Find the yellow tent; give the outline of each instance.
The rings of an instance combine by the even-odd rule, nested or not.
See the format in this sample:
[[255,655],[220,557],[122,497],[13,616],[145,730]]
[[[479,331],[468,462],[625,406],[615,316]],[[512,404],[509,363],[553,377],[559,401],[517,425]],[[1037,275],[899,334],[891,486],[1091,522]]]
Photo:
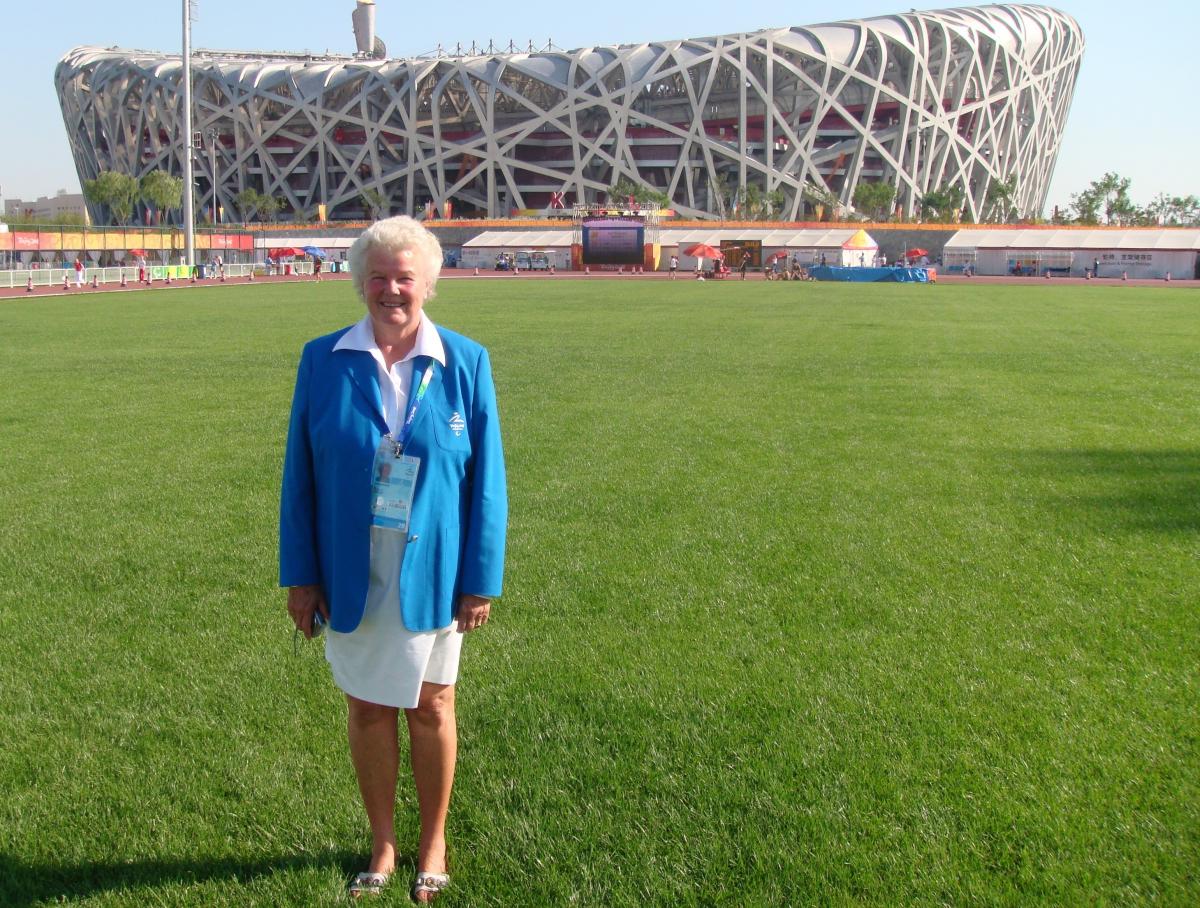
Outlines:
[[878,249],[878,244],[863,229],[859,229],[843,244],[842,248],[848,250],[859,250]]
[[842,244],[841,260],[840,264],[844,267],[869,267],[875,265],[875,259],[878,249],[878,244],[865,230],[859,229]]

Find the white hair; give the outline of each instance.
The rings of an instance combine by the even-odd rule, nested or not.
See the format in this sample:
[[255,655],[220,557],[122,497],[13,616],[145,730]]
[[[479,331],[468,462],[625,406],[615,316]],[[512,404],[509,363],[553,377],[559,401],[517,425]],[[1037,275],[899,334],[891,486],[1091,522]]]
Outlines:
[[372,250],[381,249],[389,253],[410,250],[423,262],[429,278],[429,288],[427,299],[432,298],[443,261],[442,249],[436,236],[419,222],[409,216],[396,216],[377,221],[362,232],[349,249],[348,258],[353,284],[360,297],[365,300],[365,289],[367,278],[367,260]]

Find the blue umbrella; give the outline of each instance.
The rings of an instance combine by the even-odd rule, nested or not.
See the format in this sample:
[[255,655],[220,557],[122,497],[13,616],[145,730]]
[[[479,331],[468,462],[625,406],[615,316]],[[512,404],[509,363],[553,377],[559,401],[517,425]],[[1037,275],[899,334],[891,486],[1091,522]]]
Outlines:
[[311,245],[302,247],[301,251],[306,254],[318,258],[323,259],[327,257],[327,255],[325,251],[317,247]]

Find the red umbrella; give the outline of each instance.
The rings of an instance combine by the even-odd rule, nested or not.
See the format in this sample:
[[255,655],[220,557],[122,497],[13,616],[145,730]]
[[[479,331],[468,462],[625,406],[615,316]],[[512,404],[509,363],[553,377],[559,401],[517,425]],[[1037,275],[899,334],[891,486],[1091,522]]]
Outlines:
[[772,262],[781,259],[786,259],[789,254],[787,250],[781,250],[774,253],[768,257],[768,262]]
[[143,249],[133,249],[127,250],[127,253],[132,256],[139,257],[145,257],[148,253]]
[[684,254],[692,257],[718,260],[723,259],[724,255],[721,251],[707,244],[696,244],[684,250]]
[[277,249],[271,250],[269,254],[275,258],[290,256],[295,256],[303,254],[302,251],[291,247],[283,247]]
[[922,248],[916,247],[908,250],[905,254],[907,258],[918,258],[922,256],[928,255],[928,251]]

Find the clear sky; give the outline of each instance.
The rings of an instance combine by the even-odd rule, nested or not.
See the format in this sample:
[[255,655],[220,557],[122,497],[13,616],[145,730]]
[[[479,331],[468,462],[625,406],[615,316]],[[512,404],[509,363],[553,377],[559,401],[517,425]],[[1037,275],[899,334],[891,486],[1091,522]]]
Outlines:
[[[1132,200],[1144,206],[1159,193],[1200,196],[1200,118],[1197,114],[1197,90],[1200,86],[1200,4],[1193,0],[1149,0],[1119,4],[1106,0],[1064,0],[1049,4],[1073,16],[1084,28],[1086,52],[1046,208],[1069,205],[1070,197],[1110,170],[1130,179]],[[424,3],[377,0],[377,31],[392,56],[410,56],[469,42],[544,46],[549,39],[562,48],[703,36],[883,15],[909,9],[911,0],[817,0],[792,4],[763,0],[682,4],[628,0],[588,3],[536,0],[504,5],[476,0]],[[181,0],[46,0],[5,0],[0,18],[0,85],[4,86],[3,127],[0,131],[0,198],[30,198],[80,189],[53,84],[54,67],[68,49],[84,44],[176,52],[182,47]],[[355,0],[196,0],[192,36],[193,48],[254,49],[351,53],[355,49],[350,19]]]

